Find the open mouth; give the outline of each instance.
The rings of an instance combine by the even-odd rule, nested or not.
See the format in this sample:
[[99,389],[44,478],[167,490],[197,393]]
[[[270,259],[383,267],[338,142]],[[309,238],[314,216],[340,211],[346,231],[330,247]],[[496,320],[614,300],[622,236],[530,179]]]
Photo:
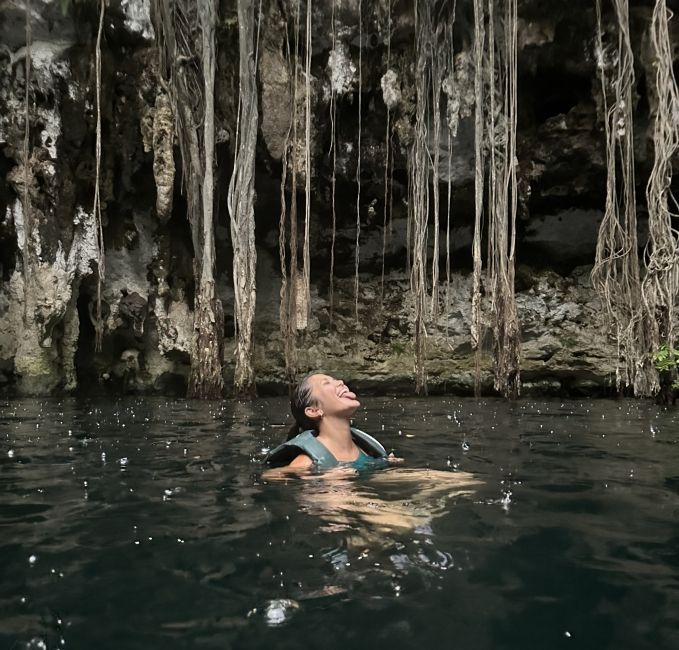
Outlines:
[[349,390],[348,387],[345,386],[339,391],[338,396],[342,399],[356,400],[356,396],[355,393]]

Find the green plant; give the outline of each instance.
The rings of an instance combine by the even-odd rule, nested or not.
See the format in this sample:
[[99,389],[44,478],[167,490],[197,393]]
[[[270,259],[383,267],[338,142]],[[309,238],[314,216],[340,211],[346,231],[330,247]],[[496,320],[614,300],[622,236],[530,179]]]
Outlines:
[[[652,358],[654,366],[659,373],[670,372],[679,370],[679,350],[673,347],[669,347],[664,343],[657,351],[652,354]],[[675,378],[672,383],[672,388],[679,389],[679,378]]]
[[397,355],[403,354],[405,351],[405,347],[402,343],[396,342],[392,342],[391,344],[392,352]]

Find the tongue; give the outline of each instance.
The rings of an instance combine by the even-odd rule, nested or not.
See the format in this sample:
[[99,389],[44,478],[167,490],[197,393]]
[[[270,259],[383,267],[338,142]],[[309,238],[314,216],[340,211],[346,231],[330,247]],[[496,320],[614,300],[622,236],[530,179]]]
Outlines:
[[351,391],[348,391],[344,393],[343,398],[347,398],[353,400],[357,399],[356,398],[356,394]]

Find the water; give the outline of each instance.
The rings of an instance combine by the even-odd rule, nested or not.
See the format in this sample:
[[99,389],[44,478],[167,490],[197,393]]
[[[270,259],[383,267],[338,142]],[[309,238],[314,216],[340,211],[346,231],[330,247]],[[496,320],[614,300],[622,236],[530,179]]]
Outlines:
[[260,458],[284,436],[288,410],[283,399],[206,404],[148,399],[111,402],[15,401],[0,405],[0,648],[154,649],[205,648],[447,648],[472,649],[587,648],[679,649],[679,415],[644,402],[521,402],[368,398],[355,424],[377,436],[407,462],[379,473],[281,481],[261,477]]

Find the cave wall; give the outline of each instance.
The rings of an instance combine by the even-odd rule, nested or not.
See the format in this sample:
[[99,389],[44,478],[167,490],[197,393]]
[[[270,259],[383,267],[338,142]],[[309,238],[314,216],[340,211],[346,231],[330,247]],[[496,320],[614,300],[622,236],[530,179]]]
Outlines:
[[[29,170],[24,169],[25,20],[23,2],[0,5],[0,391],[9,394],[49,394],[78,390],[183,394],[187,383],[193,315],[193,254],[171,112],[159,81],[150,0],[111,0],[107,3],[102,50],[102,204],[106,271],[103,287],[103,350],[95,353],[96,225],[93,214],[95,129],[93,48],[98,17],[96,3],[73,3],[67,12],[54,0],[33,0]],[[331,0],[313,5],[312,110],[311,317],[298,332],[299,367],[336,373],[367,391],[410,392],[414,384],[414,313],[407,272],[407,148],[414,118],[414,25],[412,1],[391,1],[392,30],[388,29],[389,0],[365,0],[359,33],[359,0],[337,0],[334,50]],[[519,218],[517,248],[517,300],[522,332],[522,375],[526,392],[597,394],[610,392],[615,382],[616,349],[589,279],[605,197],[605,148],[594,44],[594,3],[526,0],[519,3]],[[429,147],[440,147],[441,206],[446,206],[451,187],[451,282],[441,290],[439,316],[428,325],[427,379],[431,391],[469,393],[473,385],[474,361],[470,343],[471,247],[474,211],[473,15],[471,2],[458,2],[454,35],[457,68],[446,93],[456,118]],[[278,256],[281,162],[292,105],[285,43],[294,31],[295,1],[264,2],[258,70],[260,121],[256,168],[257,303],[254,362],[260,393],[285,391],[284,353],[279,331],[280,266]],[[234,327],[230,236],[226,197],[233,159],[238,89],[237,28],[233,1],[220,2],[216,107],[218,209],[216,219],[218,291],[225,311],[225,384],[230,385],[233,372]],[[646,36],[652,3],[635,2],[630,17],[636,64],[635,148],[641,243],[645,226],[644,187],[652,161],[647,78],[652,72]],[[329,305],[332,176],[330,90],[337,95],[335,304]],[[354,303],[359,54],[361,61],[361,224],[358,320]],[[22,195],[28,176],[33,244],[39,252],[38,268],[27,280],[21,263],[25,237]],[[392,126],[392,196],[385,237],[384,220],[387,105]],[[492,390],[490,353],[482,363],[485,390]],[[441,259],[444,263],[446,213],[441,215]],[[382,242],[386,242],[384,288],[382,284]],[[299,214],[304,215],[304,191],[297,196]],[[674,18],[672,39],[679,46],[679,29]],[[608,39],[616,33],[606,13]],[[298,188],[303,191],[304,168],[300,166]]]

